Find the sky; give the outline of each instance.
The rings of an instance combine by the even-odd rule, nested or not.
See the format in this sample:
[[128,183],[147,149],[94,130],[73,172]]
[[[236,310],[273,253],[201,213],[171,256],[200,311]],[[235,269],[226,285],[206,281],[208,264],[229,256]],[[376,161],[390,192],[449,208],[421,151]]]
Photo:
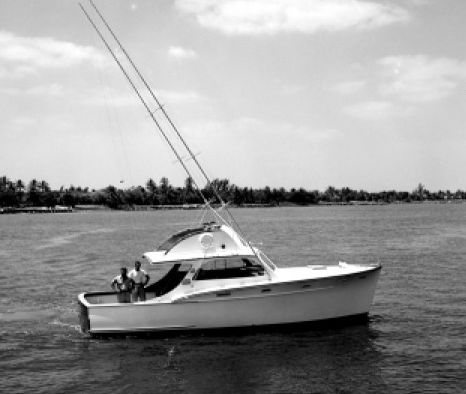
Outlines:
[[[240,187],[281,187],[325,190],[329,186],[378,191],[391,189],[413,191],[420,182],[430,191],[466,189],[466,23],[466,4],[465,0],[165,0],[151,1],[94,0],[151,87],[210,178],[226,178]],[[45,179],[54,188],[72,185],[99,189],[111,184],[126,187],[144,184],[151,177],[157,182],[165,175],[173,185],[182,185],[187,175],[76,2],[72,0],[0,0],[0,174],[15,180]],[[81,2],[95,20],[125,68],[128,64],[87,0]],[[141,81],[135,82],[169,138],[175,137],[156,104],[149,100]],[[185,164],[200,186],[203,182],[190,159]]]

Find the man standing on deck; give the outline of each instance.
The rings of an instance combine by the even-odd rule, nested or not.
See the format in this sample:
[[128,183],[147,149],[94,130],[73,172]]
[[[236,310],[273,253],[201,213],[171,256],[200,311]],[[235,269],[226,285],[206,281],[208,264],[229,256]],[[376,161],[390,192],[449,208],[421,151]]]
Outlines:
[[132,292],[132,302],[141,301],[145,301],[146,299],[145,293],[144,286],[146,286],[150,279],[149,275],[145,271],[141,269],[141,264],[138,260],[135,263],[135,268],[130,272],[128,276],[133,280],[135,284],[134,288]]
[[134,283],[133,279],[129,278],[127,274],[127,268],[125,267],[120,268],[121,275],[116,276],[112,281],[111,284],[112,289],[118,293],[117,298],[118,302],[123,303],[127,303],[131,302],[131,296],[130,298],[131,291],[134,287]]

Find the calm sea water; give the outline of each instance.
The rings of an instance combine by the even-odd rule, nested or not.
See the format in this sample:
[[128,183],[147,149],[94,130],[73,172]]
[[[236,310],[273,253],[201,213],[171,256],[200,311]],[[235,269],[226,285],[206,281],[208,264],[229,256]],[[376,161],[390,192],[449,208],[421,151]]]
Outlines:
[[339,261],[367,263],[381,261],[384,266],[368,324],[334,328],[232,335],[188,335],[175,337],[92,339],[78,331],[76,295],[82,291],[108,289],[111,278],[117,274],[122,263],[129,266],[145,251],[150,250],[171,233],[193,223],[200,214],[195,211],[150,212],[104,212],[46,215],[0,215],[0,391],[6,393],[126,393],[130,392],[197,393],[458,393],[466,391],[466,204],[433,204],[429,205],[247,209],[233,211],[245,233],[281,266],[309,264],[332,264]]

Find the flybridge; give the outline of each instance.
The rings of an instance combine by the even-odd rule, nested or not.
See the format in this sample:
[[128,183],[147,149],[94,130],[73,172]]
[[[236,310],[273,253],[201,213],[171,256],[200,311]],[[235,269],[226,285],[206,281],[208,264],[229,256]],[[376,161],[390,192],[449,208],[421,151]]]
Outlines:
[[204,232],[211,232],[215,231],[220,228],[220,226],[212,223],[205,223],[204,225],[199,227],[186,229],[179,232],[173,235],[157,247],[157,251],[164,251],[167,253],[176,245],[180,242],[194,235],[200,234]]
[[154,251],[144,253],[143,257],[152,264],[180,262],[201,259],[217,257],[242,256],[254,256],[254,253],[248,246],[230,227],[223,225],[213,225],[209,224],[202,227],[184,230],[174,235],[164,242]]

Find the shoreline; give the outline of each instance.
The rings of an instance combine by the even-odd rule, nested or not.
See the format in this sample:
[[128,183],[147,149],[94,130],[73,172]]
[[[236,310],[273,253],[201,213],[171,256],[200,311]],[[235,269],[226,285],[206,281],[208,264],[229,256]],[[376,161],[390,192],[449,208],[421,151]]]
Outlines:
[[[32,214],[59,213],[71,213],[97,211],[147,211],[170,210],[198,210],[203,209],[204,204],[185,204],[181,205],[143,205],[129,206],[116,209],[98,205],[77,205],[73,207],[69,206],[64,206],[46,207],[42,206],[32,207],[6,207],[0,208],[0,214],[21,214],[25,213]],[[397,205],[405,205],[414,204],[418,205],[425,204],[463,204],[466,200],[460,199],[455,199],[453,200],[434,200],[412,201],[408,202],[402,201],[387,202],[363,201],[335,202],[320,202],[316,204],[294,204],[290,203],[274,204],[253,204],[231,205],[232,208],[269,208],[292,207],[319,207],[342,206],[374,206]],[[213,208],[218,208],[214,204]]]

